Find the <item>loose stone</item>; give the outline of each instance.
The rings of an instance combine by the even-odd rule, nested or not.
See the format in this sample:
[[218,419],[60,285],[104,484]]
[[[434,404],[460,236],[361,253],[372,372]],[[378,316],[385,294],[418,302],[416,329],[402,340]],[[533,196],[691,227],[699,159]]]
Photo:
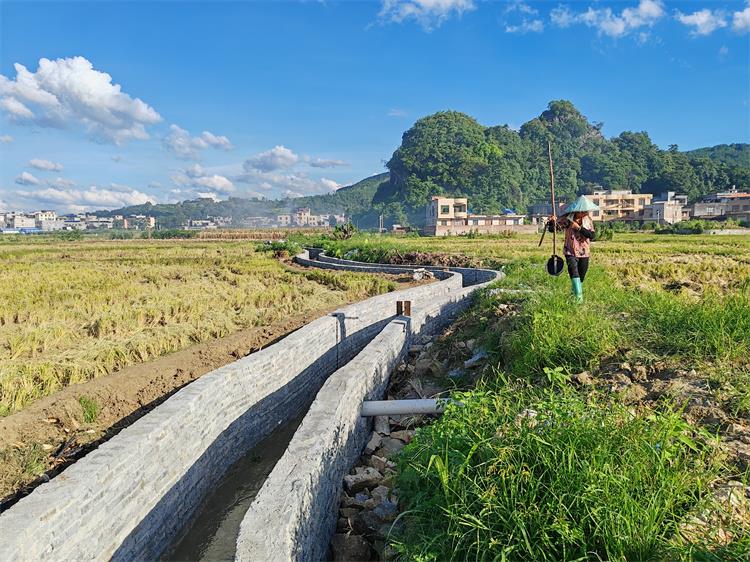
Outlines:
[[369,543],[362,536],[346,534],[337,534],[332,537],[331,545],[334,561],[349,561],[354,562],[367,561],[371,560],[371,551]]
[[369,455],[373,453],[380,447],[382,442],[382,438],[379,433],[373,432],[371,437],[364,450],[364,453]]
[[344,483],[347,490],[354,492],[358,492],[368,488],[372,488],[378,485],[383,478],[383,476],[377,469],[370,467],[355,467],[355,473],[344,476]]

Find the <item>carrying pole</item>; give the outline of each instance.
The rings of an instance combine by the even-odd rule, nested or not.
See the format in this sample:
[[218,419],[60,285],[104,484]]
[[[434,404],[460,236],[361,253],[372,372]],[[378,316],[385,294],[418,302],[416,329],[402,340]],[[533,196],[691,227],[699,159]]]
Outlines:
[[[555,201],[554,176],[551,148],[551,143],[552,142],[548,141],[548,151],[549,165],[551,188],[551,198],[552,214],[556,216],[557,212]],[[553,236],[553,255],[556,255],[556,239],[557,223],[556,220],[552,230]]]

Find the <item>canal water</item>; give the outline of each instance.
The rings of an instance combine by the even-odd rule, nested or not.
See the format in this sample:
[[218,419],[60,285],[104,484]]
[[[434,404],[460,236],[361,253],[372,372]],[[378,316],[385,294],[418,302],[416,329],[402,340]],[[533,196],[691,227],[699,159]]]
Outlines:
[[242,519],[267,477],[283,454],[304,416],[300,416],[280,426],[232,466],[218,486],[206,500],[194,517],[190,526],[162,559],[166,561],[195,561],[208,562],[234,560],[237,540]]

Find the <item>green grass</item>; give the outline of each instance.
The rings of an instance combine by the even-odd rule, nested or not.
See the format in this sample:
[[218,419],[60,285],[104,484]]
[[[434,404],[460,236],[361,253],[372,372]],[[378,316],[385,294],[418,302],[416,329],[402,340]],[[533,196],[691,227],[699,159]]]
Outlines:
[[594,367],[601,359],[635,350],[643,355],[681,357],[689,361],[713,361],[726,364],[737,363],[750,356],[750,291],[743,290],[725,294],[710,290],[700,299],[664,291],[636,291],[618,285],[611,272],[599,266],[593,266],[584,284],[585,304],[573,306],[567,285],[570,281],[565,277],[550,279],[534,264],[513,263],[508,269],[510,274],[503,285],[531,287],[535,290],[524,302],[521,315],[500,346],[501,353],[508,368],[518,376],[541,375],[544,369],[561,366],[573,373]]
[[623,560],[652,560],[680,557],[689,547],[679,542],[677,530],[680,519],[701,503],[702,495],[719,468],[712,459],[711,450],[676,413],[664,412],[645,417],[634,416],[623,405],[590,403],[563,386],[544,391],[506,383],[492,389],[479,389],[456,396],[464,405],[450,408],[440,421],[421,429],[400,459],[399,487],[409,521],[406,534],[396,543],[409,560],[533,560],[544,561],[596,559]]
[[96,422],[100,408],[99,404],[94,399],[83,395],[79,397],[79,404],[81,405],[83,421],[86,423],[92,423]]

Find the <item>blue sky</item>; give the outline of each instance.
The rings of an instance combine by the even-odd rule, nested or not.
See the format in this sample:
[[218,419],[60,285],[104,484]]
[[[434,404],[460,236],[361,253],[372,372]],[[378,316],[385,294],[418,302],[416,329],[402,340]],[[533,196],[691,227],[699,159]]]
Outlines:
[[508,124],[515,128],[540,113],[551,99],[570,99],[591,121],[602,121],[607,137],[625,130],[647,130],[662,148],[675,142],[683,149],[750,140],[750,2],[638,0],[627,1],[517,2],[470,0],[383,0],[379,2],[0,2],[0,208],[91,210],[147,201],[169,202],[210,194],[218,198],[259,195],[269,197],[323,193],[384,170],[383,164],[399,144],[402,133],[419,117],[444,109],[464,111],[486,125]]

